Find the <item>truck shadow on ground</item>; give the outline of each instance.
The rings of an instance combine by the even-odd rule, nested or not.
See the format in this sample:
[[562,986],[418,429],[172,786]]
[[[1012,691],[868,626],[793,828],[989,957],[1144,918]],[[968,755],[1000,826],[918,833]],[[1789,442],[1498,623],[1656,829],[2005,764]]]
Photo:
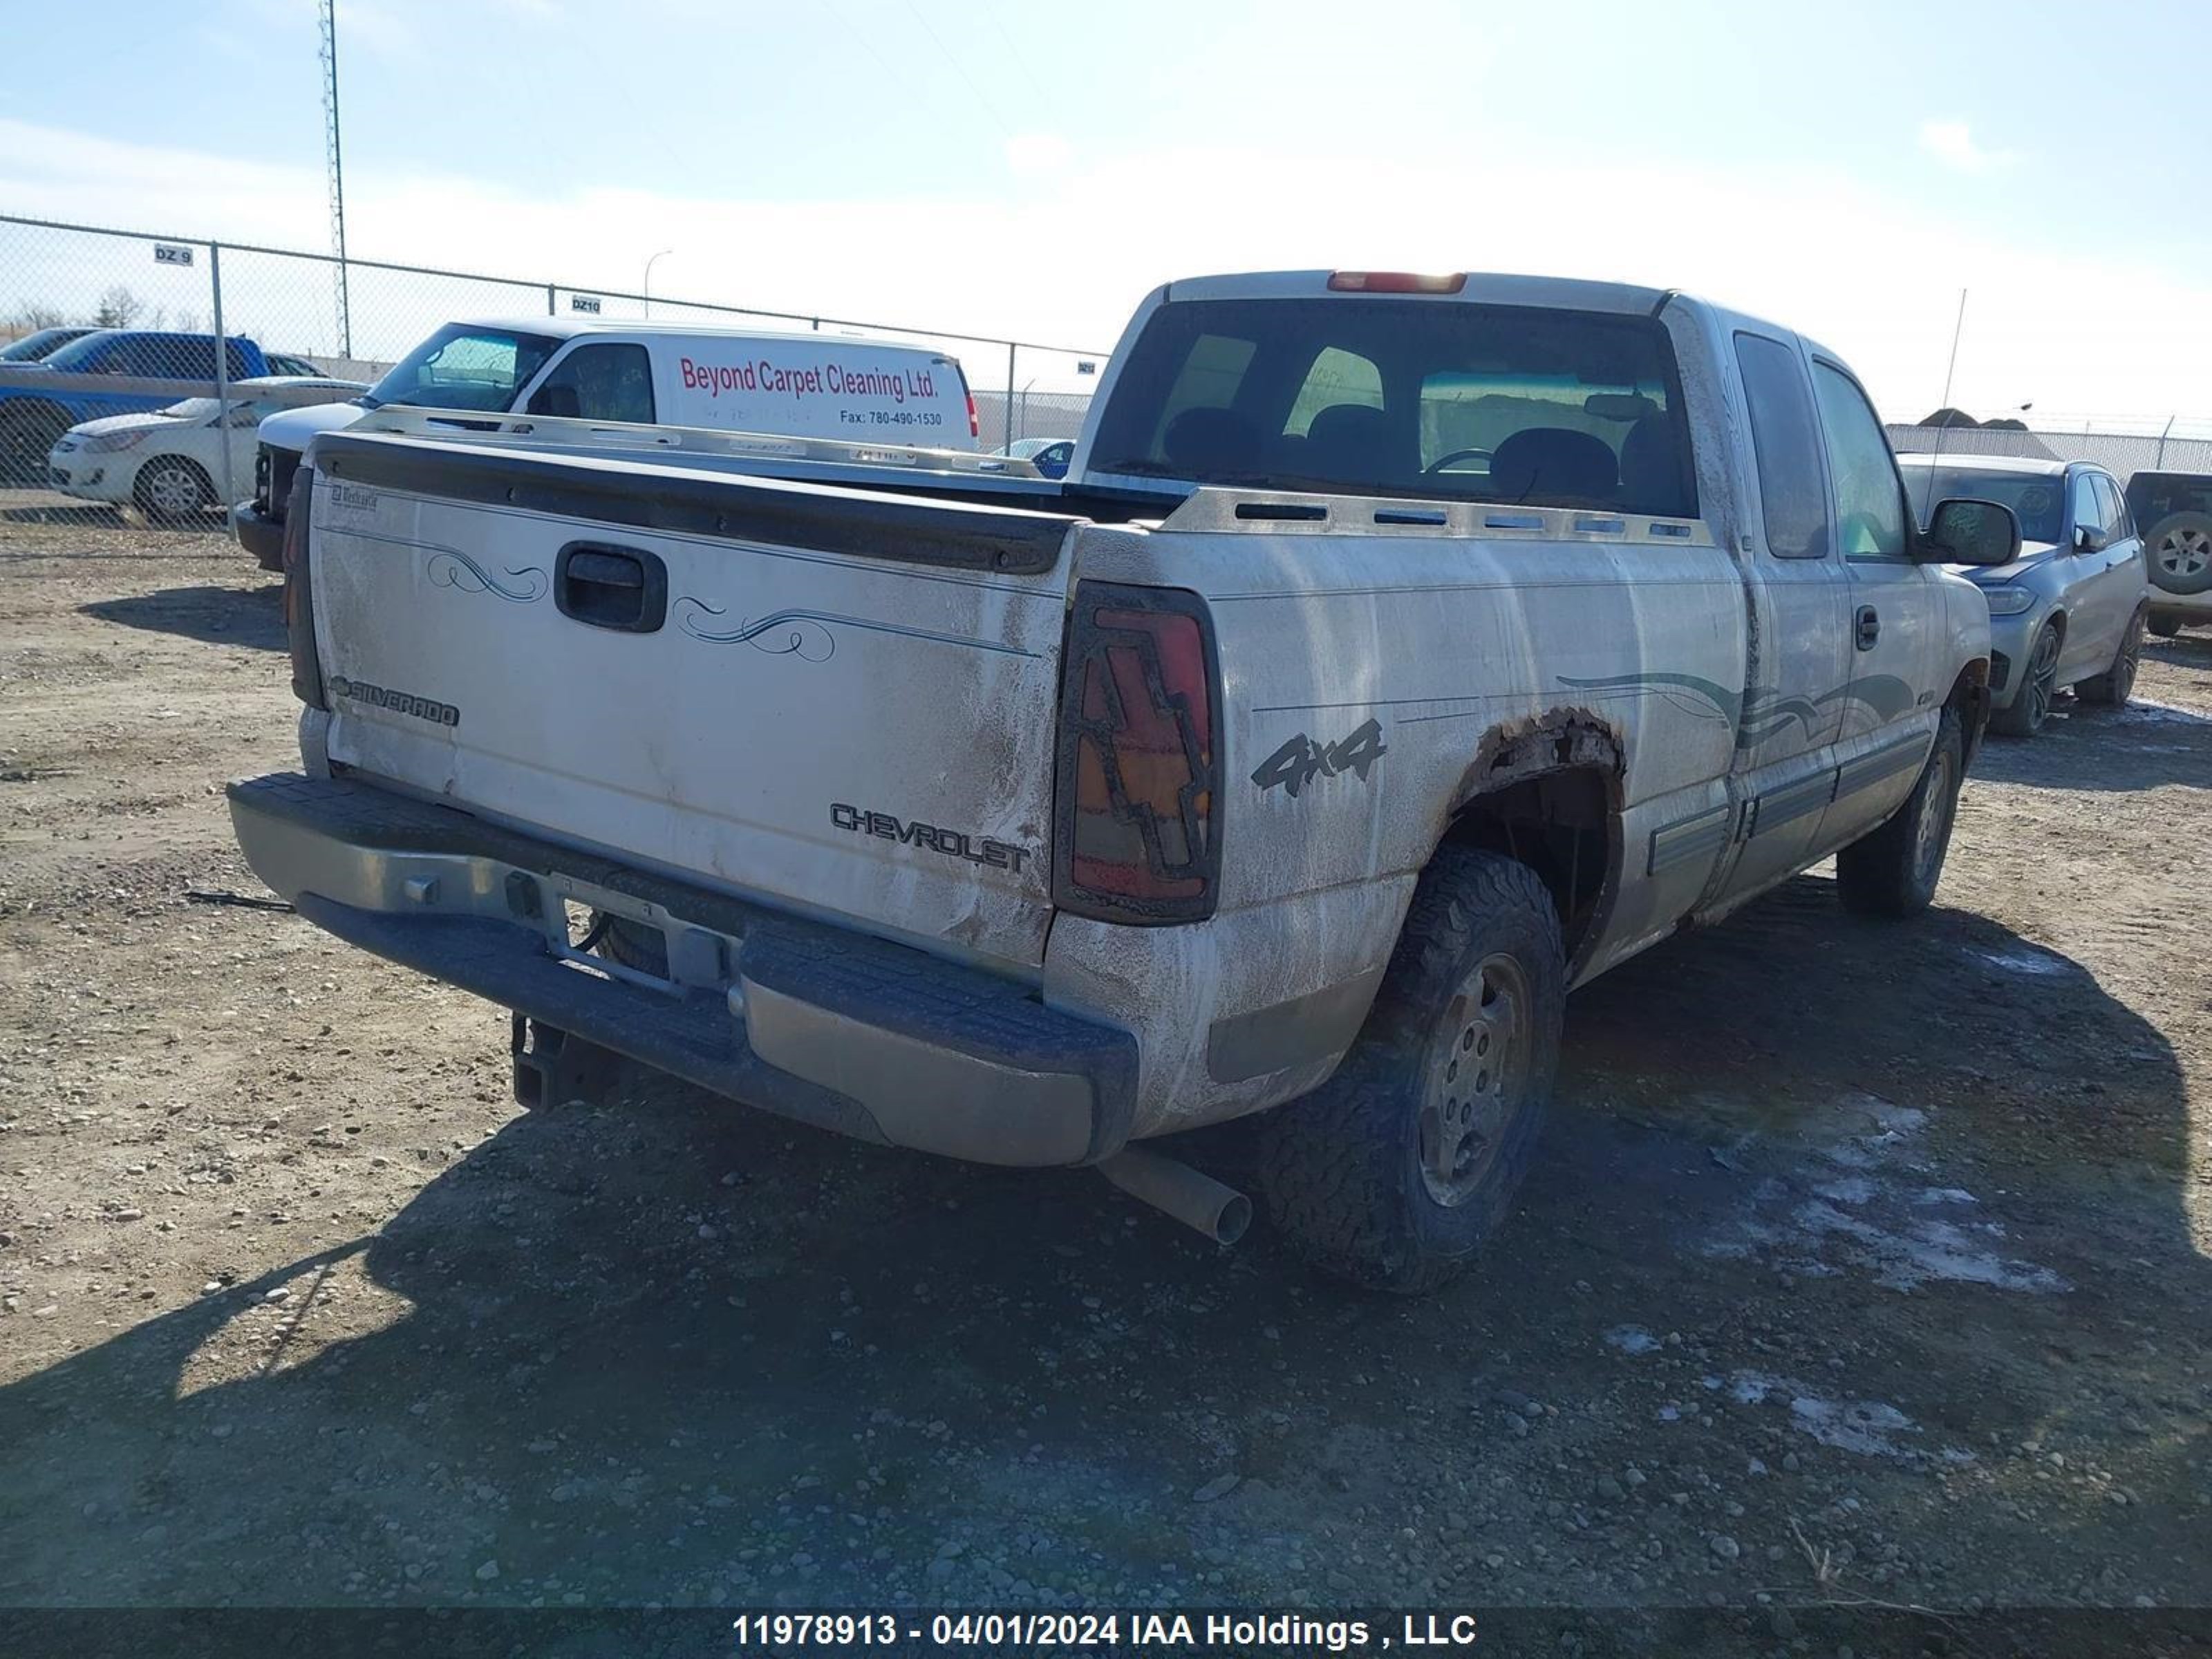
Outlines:
[[[2138,1331],[2203,1328],[2208,1285],[2183,1212],[2187,1100],[2171,1048],[2083,970],[1984,919],[1946,909],[1902,929],[1843,918],[1821,878],[1800,878],[1721,930],[1653,951],[1576,999],[1562,1101],[1518,1212],[1472,1278],[1426,1303],[1368,1300],[1314,1281],[1267,1234],[1222,1253],[1079,1172],[997,1173],[853,1146],[652,1082],[611,1104],[522,1115],[434,1177],[374,1234],[276,1265],[0,1389],[0,1604],[986,1601],[1064,1593],[1138,1602],[1280,1599],[1293,1584],[1327,1601],[1693,1600],[1792,1577],[1765,1561],[1747,1578],[1705,1547],[1711,1530],[1778,1551],[1830,1487],[1900,1529],[1940,1469],[2140,1393],[2142,1415],[2205,1404],[2198,1384],[2142,1353]],[[2169,1492],[2194,1493],[2202,1429],[2137,1442],[2136,1508],[2089,1516],[2097,1528],[2154,1528]],[[2008,1516],[1993,1489],[1942,1520],[2013,1571],[2069,1546]],[[1879,1444],[1808,1431],[1796,1391],[1831,1401]],[[1655,1497],[1590,1495],[1594,1473],[1650,1468]],[[1961,1208],[1947,1232],[1912,1233],[1925,1191]],[[2050,980],[2002,966],[2033,955],[2063,979],[2066,1019],[2048,1018]],[[1781,1393],[1707,1385],[1764,1375]]]
[[283,609],[282,580],[273,579],[267,586],[245,590],[215,584],[178,587],[145,594],[95,601],[80,607],[82,614],[135,629],[168,633],[197,641],[280,652],[289,648]]

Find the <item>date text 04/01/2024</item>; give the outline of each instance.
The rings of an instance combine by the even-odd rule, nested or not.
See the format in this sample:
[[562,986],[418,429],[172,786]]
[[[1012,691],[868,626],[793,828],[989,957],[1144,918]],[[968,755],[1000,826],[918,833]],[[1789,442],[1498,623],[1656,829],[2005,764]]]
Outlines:
[[1127,1645],[1132,1649],[1279,1648],[1343,1652],[1364,1650],[1468,1648],[1477,1641],[1477,1621],[1469,1613],[1401,1614],[1396,1633],[1362,1619],[1328,1619],[1303,1614],[1022,1613],[939,1613],[922,1621],[886,1613],[777,1613],[746,1614],[732,1622],[738,1648],[891,1648],[919,1642],[942,1648],[1056,1647],[1081,1650]]

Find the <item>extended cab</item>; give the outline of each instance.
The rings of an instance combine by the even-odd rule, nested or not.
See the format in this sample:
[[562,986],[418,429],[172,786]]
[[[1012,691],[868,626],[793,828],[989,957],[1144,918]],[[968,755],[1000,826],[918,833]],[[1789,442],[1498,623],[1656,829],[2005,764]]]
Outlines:
[[[759,433],[972,450],[980,422],[959,361],[933,349],[839,334],[748,332],[685,325],[537,319],[520,321],[452,322],[433,333],[358,398],[273,415],[261,423],[252,497],[234,514],[239,541],[266,569],[282,568],[283,520],[295,468],[317,434],[345,428],[382,405],[405,404],[481,416],[515,415]],[[481,420],[456,425],[494,431],[507,422]]]
[[1842,361],[1795,333],[1669,291],[1538,278],[1309,272],[1176,282],[1146,300],[1113,359],[1063,484],[1014,463],[808,448],[787,457],[704,432],[538,425],[530,434],[442,434],[419,416],[318,439],[292,494],[287,594],[306,771],[234,786],[234,823],[252,867],[319,927],[514,1009],[518,1095],[546,1104],[594,1088],[611,1051],[774,1112],[869,1139],[1001,1164],[1088,1164],[1219,1237],[1240,1230],[1247,1200],[1135,1142],[1260,1112],[1261,1196],[1298,1249],[1358,1283],[1417,1291],[1455,1272],[1498,1218],[1527,1160],[1551,1087],[1568,988],[1834,854],[1847,907],[1901,916],[1929,902],[1986,708],[1990,624],[1980,592],[1941,567],[2010,559],[2019,531],[2003,507],[1951,501],[1917,527],[1880,422]]

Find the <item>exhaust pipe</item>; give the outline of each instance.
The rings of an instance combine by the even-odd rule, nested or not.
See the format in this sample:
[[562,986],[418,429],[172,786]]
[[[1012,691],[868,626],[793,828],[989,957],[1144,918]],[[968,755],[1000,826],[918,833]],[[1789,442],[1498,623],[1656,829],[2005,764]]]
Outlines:
[[1243,1194],[1182,1162],[1132,1146],[1123,1150],[1095,1166],[1115,1186],[1223,1245],[1234,1244],[1247,1231],[1253,1213],[1250,1200]]

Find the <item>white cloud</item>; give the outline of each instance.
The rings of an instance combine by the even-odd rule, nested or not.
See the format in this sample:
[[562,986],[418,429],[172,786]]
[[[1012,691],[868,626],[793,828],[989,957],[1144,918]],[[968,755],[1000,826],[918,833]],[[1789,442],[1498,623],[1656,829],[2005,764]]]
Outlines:
[[1919,145],[1923,150],[1954,170],[1971,174],[1984,174],[2008,167],[2019,158],[2014,151],[1985,149],[1975,141],[1968,124],[1962,119],[1929,119],[1923,122],[1919,130]]
[[[543,313],[547,280],[600,292],[636,292],[647,255],[677,249],[654,272],[655,313],[684,298],[1060,343],[1096,353],[1110,347],[1133,303],[1160,281],[1212,270],[1328,267],[1516,270],[1676,285],[1802,329],[1852,362],[1888,415],[1912,419],[1939,404],[1960,289],[1971,289],[1953,402],[1984,415],[2033,398],[2038,410],[2212,416],[2212,282],[2132,252],[2108,258],[2035,237],[1977,234],[1953,216],[1913,211],[1844,176],[1803,170],[1524,162],[1486,179],[1479,218],[1437,213],[1437,203],[1465,199],[1466,173],[1450,158],[1381,168],[1362,155],[1182,147],[1068,156],[1054,173],[1017,186],[1003,175],[921,198],[752,201],[684,193],[680,188],[562,189],[556,173],[527,195],[455,175],[355,174],[348,203],[350,246],[362,258],[514,274],[512,287],[362,275],[351,294],[357,345],[386,356],[451,315]],[[246,162],[0,119],[0,211],[320,249],[326,223],[320,167]],[[226,298],[279,349],[314,349],[332,310],[325,267],[225,256]],[[59,236],[0,225],[0,313],[33,298],[25,274]],[[88,296],[119,279],[178,307],[154,282],[194,278],[155,271],[142,244],[103,244]],[[1044,389],[1079,386],[1069,364],[1024,356],[1018,373]],[[1004,351],[957,346],[977,385],[1003,382]],[[1808,260],[1806,247],[1900,248],[1912,259]],[[1183,181],[1235,179],[1235,210]],[[1143,238],[1114,232],[1131,208],[1145,216]]]

